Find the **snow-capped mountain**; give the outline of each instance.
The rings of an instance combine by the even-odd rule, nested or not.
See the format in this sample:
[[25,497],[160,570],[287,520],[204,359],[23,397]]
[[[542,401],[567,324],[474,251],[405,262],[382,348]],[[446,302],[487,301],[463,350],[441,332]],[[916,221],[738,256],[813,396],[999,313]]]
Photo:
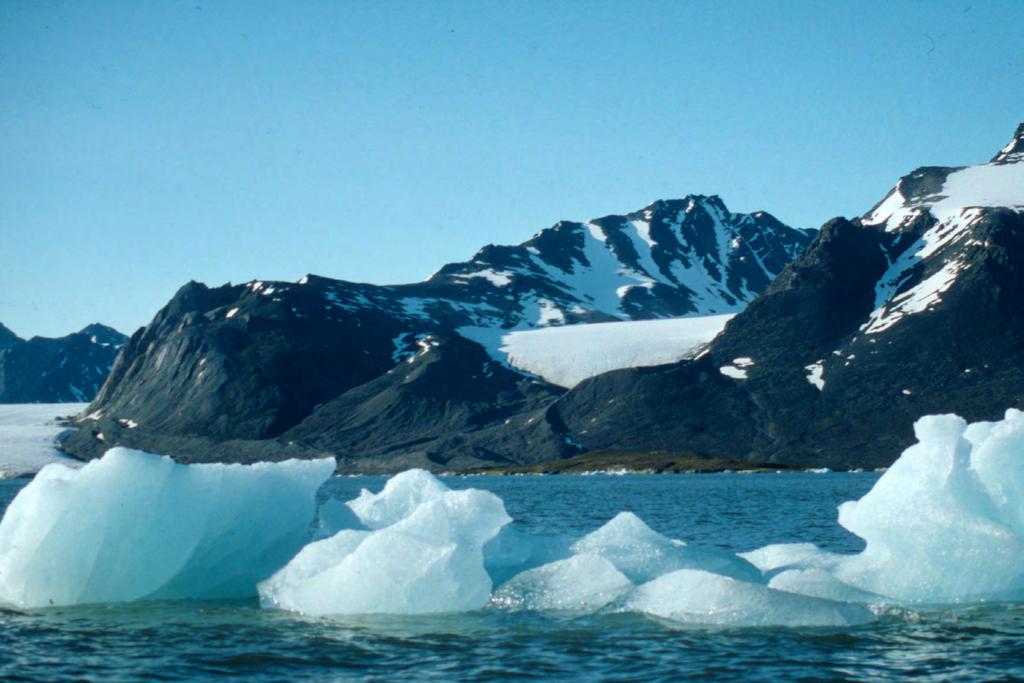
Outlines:
[[[656,369],[608,373],[583,383],[559,401],[554,410],[569,436],[587,448],[664,449],[680,444],[709,455],[835,466],[873,466],[889,464],[912,439],[911,424],[923,414],[955,412],[971,420],[999,418],[1006,408],[1024,404],[1024,145],[1024,125],[990,163],[958,168],[924,167],[909,174],[874,208],[857,220],[835,219],[824,226],[808,250],[792,264],[713,341],[704,357]],[[604,406],[609,395],[624,397],[613,412]]]
[[776,274],[805,248],[814,232],[787,227],[767,213],[732,214],[718,196],[689,196],[681,200],[657,202],[640,211],[622,216],[609,216],[582,223],[560,222],[519,246],[485,246],[468,262],[446,265],[426,282],[455,301],[471,292],[494,308],[482,307],[477,310],[475,324],[506,329],[568,323],[720,314],[739,311],[769,284]]
[[107,377],[116,357],[127,338],[116,330],[99,324],[93,324],[76,333],[59,338],[34,337],[28,340],[21,339],[0,323],[0,403],[39,403],[86,402],[94,398]]
[[261,445],[254,441],[276,438],[299,448],[326,450],[345,456],[433,466],[462,458],[465,463],[556,457],[577,450],[539,411],[563,391],[512,369],[497,347],[502,335],[512,331],[582,323],[732,313],[745,307],[812,239],[813,231],[788,228],[767,213],[732,214],[718,197],[694,196],[656,203],[638,212],[579,223],[561,222],[517,246],[486,246],[468,261],[446,265],[424,282],[387,287],[308,275],[296,283],[257,282],[211,289],[196,283],[186,284],[152,322],[130,339],[89,413],[92,418],[66,448],[89,457],[118,442],[190,457],[210,457],[209,440],[218,441],[217,454],[235,447],[238,459],[280,448],[280,441]]

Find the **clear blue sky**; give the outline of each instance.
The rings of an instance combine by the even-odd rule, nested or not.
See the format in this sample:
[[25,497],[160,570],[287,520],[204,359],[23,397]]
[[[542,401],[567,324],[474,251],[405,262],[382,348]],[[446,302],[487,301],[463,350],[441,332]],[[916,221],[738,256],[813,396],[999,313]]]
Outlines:
[[582,219],[637,209],[653,200],[695,193],[718,193],[734,211],[767,210],[794,226],[817,226],[832,216],[863,214],[902,175],[917,166],[985,161],[1007,141],[1024,113],[1024,2],[837,2],[527,2],[209,2],[4,2],[0,3],[0,320],[21,335],[61,335],[100,320],[128,332],[146,323],[182,283],[194,279],[213,284],[257,278],[294,280],[308,273],[388,284],[423,279],[445,262],[467,258],[485,243],[516,243],[560,219]]

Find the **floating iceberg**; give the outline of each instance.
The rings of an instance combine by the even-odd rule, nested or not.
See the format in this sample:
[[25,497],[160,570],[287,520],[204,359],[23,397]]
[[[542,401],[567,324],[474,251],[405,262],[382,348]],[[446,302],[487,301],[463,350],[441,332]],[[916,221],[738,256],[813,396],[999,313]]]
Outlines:
[[[1024,597],[1024,413],[1011,409],[1001,422],[968,424],[956,416],[929,416],[914,424],[919,442],[907,450],[862,499],[839,506],[839,523],[866,541],[864,552],[843,556],[808,543],[774,544],[739,555],[713,548],[698,548],[657,533],[632,512],[623,512],[581,539],[525,533],[512,527],[501,498],[480,489],[452,490],[428,472],[414,469],[391,478],[378,494],[366,490],[347,504],[332,499],[315,511],[315,493],[334,468],[333,460],[253,465],[177,465],[168,459],[118,448],[78,471],[51,464],[17,496],[0,525],[0,602],[22,607],[169,598],[201,598],[252,595],[257,588],[262,605],[311,615],[408,614],[475,610],[487,607],[531,610],[632,611],[682,623],[739,626],[845,626],[873,620],[869,606],[906,603],[942,604]],[[315,540],[301,548],[314,521]]]
[[501,500],[492,493],[476,490],[451,491],[433,476],[422,470],[412,470],[392,478],[378,495],[365,491],[349,505],[369,531],[344,530],[331,537],[307,545],[287,566],[259,586],[262,605],[314,616],[379,613],[406,614],[465,611],[482,608],[490,601],[492,583],[484,565],[483,546],[511,521]]
[[904,602],[946,603],[1024,597],[1024,412],[1008,410],[1002,422],[970,424],[955,415],[929,416],[918,419],[914,429],[919,442],[908,449],[861,500],[840,505],[839,524],[866,540],[864,552],[844,560],[836,567],[836,576],[845,583]]
[[637,611],[685,624],[741,626],[845,626],[869,623],[875,617],[865,606],[789,593],[700,570],[679,570],[660,577],[639,587],[622,608],[627,611]]
[[255,594],[256,584],[284,565],[305,544],[316,509],[315,492],[335,469],[334,459],[241,465],[178,465],[168,458],[116,447],[78,471],[52,463],[15,497],[0,524],[0,602],[22,608],[159,599],[241,597]]

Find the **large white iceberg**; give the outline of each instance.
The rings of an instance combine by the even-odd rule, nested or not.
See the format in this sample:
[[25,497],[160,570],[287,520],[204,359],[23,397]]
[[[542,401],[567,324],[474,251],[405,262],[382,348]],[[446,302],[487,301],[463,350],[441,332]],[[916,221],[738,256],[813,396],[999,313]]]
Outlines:
[[493,585],[484,565],[483,546],[511,521],[500,498],[491,493],[478,490],[451,491],[426,471],[415,470],[393,477],[378,495],[365,491],[350,506],[369,531],[344,530],[332,537],[309,544],[287,566],[259,586],[262,605],[314,616],[380,613],[404,614],[465,611],[487,606]]
[[918,443],[905,451],[900,458],[862,499],[840,506],[839,523],[866,541],[866,550],[839,563],[835,575],[847,584],[905,602],[948,603],[1024,596],[1024,413],[1010,409],[1002,422],[970,424],[955,415],[926,416],[914,424]]
[[375,494],[366,489],[361,490],[360,496],[346,504],[366,527],[372,529],[381,529],[397,522],[408,516],[421,505],[426,502],[443,498],[450,490],[433,475],[422,469],[414,469],[405,471],[390,478],[381,492]]
[[180,465],[165,457],[116,447],[77,471],[55,463],[47,466],[17,495],[0,523],[0,602],[22,608],[158,599],[238,597],[255,595],[256,584],[284,565],[305,543],[316,509],[316,491],[335,469],[334,459],[241,465],[204,464]]

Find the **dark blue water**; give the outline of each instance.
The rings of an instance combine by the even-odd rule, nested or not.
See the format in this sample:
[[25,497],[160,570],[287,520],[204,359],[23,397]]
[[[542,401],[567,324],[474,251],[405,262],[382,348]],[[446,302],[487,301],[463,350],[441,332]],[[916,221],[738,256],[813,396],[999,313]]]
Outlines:
[[[871,625],[850,629],[678,628],[638,615],[624,614],[578,617],[485,610],[468,614],[438,616],[311,619],[259,608],[255,601],[221,603],[195,602],[53,609],[24,614],[0,612],[0,680],[172,680],[226,677],[243,680],[448,679],[534,678],[627,680],[738,679],[826,680],[945,679],[1010,679],[1024,677],[1024,606],[1003,605],[933,612],[893,611]],[[772,543],[808,541],[836,551],[859,551],[861,543],[835,524],[837,503],[862,496],[877,479],[877,474],[757,474],[447,478],[449,486],[486,488],[500,495],[521,529],[537,533],[588,533],[621,510],[633,510],[657,531],[682,539],[742,551]],[[362,487],[380,489],[382,478],[343,478],[330,481],[323,494],[349,500]],[[24,482],[0,481],[0,508],[5,507]]]

